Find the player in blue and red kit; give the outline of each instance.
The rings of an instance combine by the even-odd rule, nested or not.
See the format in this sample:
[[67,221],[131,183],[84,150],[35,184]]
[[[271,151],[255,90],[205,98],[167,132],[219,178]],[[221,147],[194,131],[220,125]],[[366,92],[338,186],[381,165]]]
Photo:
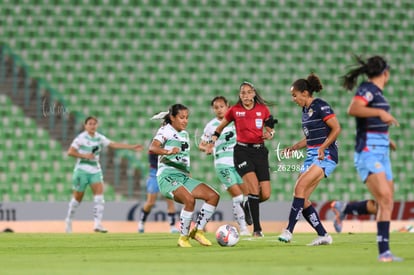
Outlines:
[[319,98],[314,98],[312,93],[321,91],[323,87],[318,77],[312,73],[305,79],[298,79],[292,84],[291,93],[294,102],[302,108],[302,126],[305,137],[300,141],[285,150],[286,154],[302,148],[307,148],[307,155],[294,188],[294,196],[289,216],[289,222],[287,227],[278,238],[280,242],[291,242],[294,227],[302,214],[307,222],[314,228],[319,236],[308,245],[324,245],[332,243],[332,238],[327,232],[323,226],[317,213],[309,199],[312,193],[323,178],[329,176],[335,168],[338,162],[338,151],[336,141],[341,129],[338,121],[333,111],[327,102]]
[[244,206],[246,222],[249,224],[253,223],[253,237],[263,237],[260,219],[259,202],[263,202],[269,198],[271,193],[268,151],[264,144],[264,140],[272,139],[274,135],[274,125],[275,121],[270,113],[265,101],[259,94],[253,85],[248,82],[244,82],[240,85],[239,92],[239,101],[228,110],[212,137],[214,143],[227,125],[234,120],[236,130],[237,142],[234,148],[234,164],[238,173],[246,184],[249,191],[248,200]]
[[[389,148],[395,147],[390,140],[388,131],[390,125],[399,125],[397,120],[390,113],[390,106],[383,93],[383,89],[388,82],[390,77],[389,66],[383,57],[379,56],[372,56],[365,61],[358,57],[355,58],[358,63],[357,67],[349,71],[343,78],[343,85],[346,89],[351,90],[356,86],[357,79],[361,75],[366,75],[368,80],[361,83],[357,89],[354,97],[348,109],[348,114],[356,118],[356,140],[354,162],[359,175],[375,199],[377,206],[377,239],[379,254],[378,260],[382,262],[402,261],[402,259],[393,255],[390,250],[389,245],[389,237],[390,223],[393,206],[394,185],[389,154]],[[360,207],[365,207],[365,203],[355,204],[355,211]],[[340,205],[334,205],[339,209]]]

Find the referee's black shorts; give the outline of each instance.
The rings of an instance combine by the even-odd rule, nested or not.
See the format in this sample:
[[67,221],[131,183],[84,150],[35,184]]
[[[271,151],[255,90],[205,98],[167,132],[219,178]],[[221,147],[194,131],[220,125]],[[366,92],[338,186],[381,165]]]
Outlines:
[[270,175],[269,160],[268,156],[269,152],[267,148],[262,144],[251,144],[237,143],[234,149],[234,164],[237,171],[242,178],[246,173],[251,172],[255,172],[259,182],[264,181],[270,181]]

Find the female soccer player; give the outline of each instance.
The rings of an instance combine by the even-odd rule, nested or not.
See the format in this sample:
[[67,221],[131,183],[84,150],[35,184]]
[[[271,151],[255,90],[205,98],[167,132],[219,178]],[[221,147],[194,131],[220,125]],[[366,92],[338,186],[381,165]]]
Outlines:
[[142,150],[142,146],[137,144],[131,145],[121,143],[117,143],[110,140],[103,135],[97,132],[98,124],[97,118],[91,116],[86,118],[84,125],[85,131],[77,136],[72,143],[68,151],[68,155],[77,158],[72,181],[73,187],[73,197],[69,203],[69,207],[65,221],[66,225],[66,233],[72,233],[72,220],[78,207],[81,202],[87,186],[90,186],[94,197],[94,231],[105,233],[108,231],[102,225],[102,220],[104,209],[104,189],[102,172],[99,161],[99,158],[102,148],[108,146],[114,149],[128,149],[138,151]]
[[294,196],[289,216],[288,226],[278,238],[281,242],[290,242],[292,238],[292,233],[297,222],[302,214],[308,223],[314,228],[319,236],[309,244],[314,246],[319,245],[332,244],[332,238],[326,231],[321,222],[319,216],[309,200],[312,193],[323,178],[329,176],[335,168],[338,162],[338,153],[336,140],[340,132],[340,126],[333,111],[328,103],[321,99],[313,96],[313,92],[320,92],[323,88],[319,78],[313,73],[305,79],[298,79],[293,83],[290,91],[294,102],[302,109],[302,126],[305,137],[294,145],[286,149],[287,154],[291,151],[307,147],[307,156],[295,185]]
[[222,133],[216,143],[213,152],[210,146],[208,146],[215,129],[220,123],[229,107],[227,99],[222,96],[217,96],[210,102],[216,117],[208,122],[204,129],[199,146],[199,149],[209,154],[213,154],[216,174],[222,184],[232,197],[233,205],[233,212],[234,218],[239,225],[240,235],[250,235],[245,219],[245,215],[242,206],[245,197],[247,199],[248,190],[243,183],[242,179],[235,169],[233,159],[233,153],[236,142],[236,132],[233,122],[224,128]]
[[388,130],[390,125],[399,125],[397,120],[390,113],[390,106],[383,93],[383,89],[388,82],[390,77],[390,67],[382,56],[373,56],[364,61],[361,57],[355,57],[358,65],[343,76],[343,86],[348,90],[352,90],[356,85],[357,80],[360,75],[366,75],[369,81],[364,81],[359,85],[351,102],[348,108],[348,114],[356,118],[356,140],[354,162],[359,175],[375,199],[378,208],[376,217],[377,223],[377,240],[379,253],[378,260],[382,262],[402,261],[402,259],[393,255],[390,250],[389,245],[389,239],[390,223],[393,206],[394,183],[389,155],[390,142]]
[[[262,228],[260,222],[259,202],[266,201],[270,196],[271,190],[268,151],[264,144],[264,140],[269,140],[273,138],[274,134],[274,120],[270,113],[265,101],[251,83],[247,82],[243,82],[239,88],[239,101],[227,111],[221,122],[217,127],[211,139],[214,144],[221,135],[224,129],[230,122],[234,121],[237,139],[237,143],[234,149],[234,164],[237,171],[247,185],[248,191],[248,200],[245,206],[246,223],[251,219],[253,224],[253,237],[263,237]],[[213,144],[209,145],[213,148]]]
[[[201,244],[205,246],[209,246],[213,244],[204,236],[203,230],[215,211],[217,205],[219,201],[219,194],[208,185],[200,181],[190,177],[190,150],[189,135],[185,130],[188,123],[189,112],[187,107],[181,104],[176,104],[170,107],[168,114],[164,117],[164,124],[158,131],[153,139],[149,149],[153,153],[159,155],[158,164],[157,178],[161,194],[184,205],[180,215],[180,236],[178,240],[178,246],[183,247],[192,247],[188,238],[193,238]],[[205,202],[202,206],[196,222],[196,226],[190,233],[190,227],[196,199],[203,199]]]
[[[149,177],[148,178],[146,184],[147,195],[147,199],[144,205],[141,209],[140,214],[138,225],[138,233],[144,233],[145,229],[145,223],[149,214],[150,214],[152,207],[154,206],[160,191],[158,185],[157,178],[156,174],[158,169],[158,156],[149,152],[148,156],[150,167]],[[166,199],[168,215],[168,219],[170,227],[170,233],[177,233],[179,232],[175,225],[175,207],[174,202],[170,199]]]

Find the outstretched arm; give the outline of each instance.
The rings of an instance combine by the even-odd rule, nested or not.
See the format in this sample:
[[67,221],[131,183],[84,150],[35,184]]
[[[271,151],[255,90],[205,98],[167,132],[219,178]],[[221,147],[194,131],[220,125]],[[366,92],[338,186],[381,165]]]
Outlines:
[[212,141],[215,142],[218,138],[220,134],[221,134],[223,130],[230,122],[228,121],[224,118],[221,121],[221,122],[217,127],[212,137]]
[[127,149],[137,151],[141,151],[143,148],[143,146],[138,144],[131,145],[122,143],[112,142],[111,142],[108,146],[113,149]]

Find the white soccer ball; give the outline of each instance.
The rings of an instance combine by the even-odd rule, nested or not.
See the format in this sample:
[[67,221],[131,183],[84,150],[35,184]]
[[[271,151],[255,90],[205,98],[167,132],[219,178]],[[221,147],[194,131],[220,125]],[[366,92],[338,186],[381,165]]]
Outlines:
[[217,229],[216,234],[216,239],[219,245],[224,246],[233,246],[237,244],[239,240],[239,234],[236,227],[233,226],[228,224],[224,224],[226,225],[222,225]]

